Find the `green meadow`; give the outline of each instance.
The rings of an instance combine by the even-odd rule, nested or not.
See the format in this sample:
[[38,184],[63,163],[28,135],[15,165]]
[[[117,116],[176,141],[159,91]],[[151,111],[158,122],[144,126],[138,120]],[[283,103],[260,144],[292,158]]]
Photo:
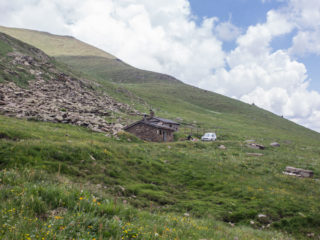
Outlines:
[[[2,236],[11,236],[10,227],[21,226],[11,234],[31,234],[30,230],[37,226],[33,234],[44,232],[51,223],[56,229],[49,234],[57,233],[57,238],[74,237],[76,233],[70,230],[75,222],[79,221],[78,232],[85,238],[101,236],[117,239],[124,234],[120,231],[126,222],[134,225],[134,233],[138,232],[141,239],[149,239],[157,233],[164,239],[194,239],[198,238],[221,239],[224,231],[229,232],[225,240],[237,235],[241,239],[271,239],[275,231],[286,231],[299,239],[310,233],[319,233],[320,192],[319,187],[320,182],[315,179],[306,179],[283,175],[282,171],[288,164],[315,170],[315,178],[319,177],[319,163],[313,156],[320,153],[316,145],[301,146],[301,144],[280,142],[282,147],[251,151],[243,141],[223,140],[211,143],[178,141],[173,143],[146,143],[127,133],[119,134],[119,137],[107,137],[103,134],[95,133],[83,128],[66,125],[28,121],[4,117],[0,117],[0,154],[2,174],[1,183],[1,210],[6,212],[15,208],[16,213],[1,215]],[[48,216],[51,212],[64,208],[63,220]],[[101,207],[91,201],[104,203],[111,213],[99,213]],[[264,156],[256,157],[247,155],[248,152],[262,152]],[[95,230],[86,236],[86,226],[94,225]],[[219,144],[224,144],[228,149],[218,149]],[[34,222],[28,222],[24,217],[32,218]],[[286,239],[280,233],[276,239]],[[258,214],[265,214],[266,218],[259,218]],[[139,231],[141,226],[148,228],[143,231]],[[173,234],[173,228],[180,231]],[[184,226],[183,217],[187,222]],[[176,224],[174,219],[180,219]],[[166,232],[166,227],[172,230]],[[261,231],[252,229],[265,229]],[[108,221],[104,219],[108,215]]]

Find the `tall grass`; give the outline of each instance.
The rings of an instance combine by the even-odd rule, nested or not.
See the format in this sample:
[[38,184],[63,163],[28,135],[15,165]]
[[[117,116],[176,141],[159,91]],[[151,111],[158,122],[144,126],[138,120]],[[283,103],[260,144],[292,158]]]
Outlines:
[[127,204],[100,193],[94,187],[83,187],[57,175],[51,175],[41,170],[25,169],[21,171],[12,169],[8,170],[4,169],[0,172],[0,198],[1,202],[0,209],[0,239],[7,239],[202,239],[206,238],[215,239],[290,239],[284,235],[276,232],[255,230],[244,227],[229,227],[225,224],[219,223],[213,218],[198,219],[187,215],[170,213],[164,214],[157,211],[150,212],[137,210]]

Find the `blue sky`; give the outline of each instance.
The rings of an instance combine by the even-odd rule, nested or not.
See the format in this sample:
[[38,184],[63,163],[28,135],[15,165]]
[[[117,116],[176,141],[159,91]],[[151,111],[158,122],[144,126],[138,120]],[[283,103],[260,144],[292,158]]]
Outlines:
[[[227,21],[231,20],[232,23],[244,31],[250,26],[260,23],[265,23],[267,12],[273,9],[278,9],[286,5],[286,1],[276,1],[274,0],[262,2],[261,0],[189,0],[192,12],[196,17],[197,24],[201,24],[202,19],[205,17],[218,17],[220,21]],[[297,60],[303,62],[307,69],[307,73],[310,79],[310,87],[308,88],[320,92],[320,57],[316,54],[307,54],[303,56],[296,57]],[[280,36],[273,40],[271,45],[274,50],[283,49],[288,49],[292,44],[292,38],[296,32],[291,32],[293,33]],[[235,44],[234,42],[225,42],[223,46],[226,51],[230,51],[234,48]]]
[[193,14],[200,17],[218,17],[222,21],[228,21],[231,16],[233,23],[242,28],[246,28],[251,25],[261,22],[265,22],[266,18],[266,14],[270,9],[274,9],[279,7],[284,4],[283,2],[273,1],[268,1],[264,3],[259,0],[189,0]]

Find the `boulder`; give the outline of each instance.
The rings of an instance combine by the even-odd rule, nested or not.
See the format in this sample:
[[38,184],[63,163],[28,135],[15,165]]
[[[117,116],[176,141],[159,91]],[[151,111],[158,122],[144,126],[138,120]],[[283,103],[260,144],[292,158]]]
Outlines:
[[263,146],[264,145],[253,143],[249,143],[251,144],[247,144],[246,146],[253,149],[261,149],[262,150],[266,148]]
[[271,144],[270,142],[270,146],[275,147],[280,147],[280,144],[276,142],[272,142]]
[[114,125],[113,125],[112,129],[114,133],[116,133],[122,130],[124,126],[122,124],[118,123]]
[[59,122],[63,121],[63,117],[61,115],[57,115],[56,117],[55,115],[55,120],[57,120]]
[[314,172],[310,170],[300,169],[302,168],[297,168],[289,166],[288,165],[283,173],[284,173],[284,174],[293,176],[309,178],[313,177]]

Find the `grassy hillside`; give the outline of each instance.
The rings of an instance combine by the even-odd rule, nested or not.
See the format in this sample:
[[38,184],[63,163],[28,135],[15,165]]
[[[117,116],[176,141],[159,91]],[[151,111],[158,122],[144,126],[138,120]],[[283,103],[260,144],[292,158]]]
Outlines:
[[[310,232],[316,232],[319,225],[319,183],[313,180],[292,178],[281,174],[281,170],[288,164],[295,164],[299,161],[292,160],[300,150],[296,144],[285,145],[280,149],[267,149],[264,156],[258,158],[246,156],[247,149],[241,141],[222,142],[227,146],[227,150],[217,149],[220,143],[182,142],[163,144],[144,143],[130,135],[120,133],[119,138],[106,138],[103,134],[93,133],[83,128],[68,125],[27,121],[4,117],[0,117],[0,158],[1,176],[1,215],[0,219],[2,235],[10,239],[27,234],[41,237],[49,231],[49,238],[56,234],[57,238],[81,236],[88,239],[102,235],[106,237],[133,239],[129,234],[139,234],[140,239],[232,239],[236,236],[240,239],[286,239],[283,235],[273,232],[252,230],[243,226],[248,225],[254,228],[268,228],[280,230],[287,230],[300,238]],[[299,158],[308,158],[318,149],[314,146],[306,153]],[[236,227],[217,222],[217,220],[234,223]],[[257,214],[265,214],[268,218],[260,219]],[[131,233],[124,232],[124,228],[131,228]],[[282,161],[277,161],[276,157],[281,157]],[[315,162],[307,162],[308,167]],[[255,221],[251,226],[250,221]]]
[[[24,226],[18,234],[25,234],[36,225],[43,232],[47,231],[47,225],[54,221],[58,238],[72,237],[70,229],[77,223],[79,236],[86,238],[108,237],[120,239],[128,221],[135,226],[130,230],[137,231],[143,226],[147,228],[138,235],[143,239],[223,239],[232,239],[236,236],[240,239],[285,239],[284,235],[278,234],[273,231],[286,231],[298,239],[320,236],[320,203],[319,195],[320,159],[319,134],[259,108],[210,92],[186,85],[169,76],[133,68],[119,60],[96,54],[94,49],[87,45],[80,45],[87,50],[82,55],[74,56],[77,50],[76,40],[69,37],[59,37],[52,35],[48,41],[46,33],[36,32],[37,37],[31,41],[34,31],[1,28],[9,34],[19,32],[21,38],[55,57],[61,69],[101,84],[99,91],[104,91],[121,101],[128,103],[145,113],[151,106],[159,116],[175,119],[181,122],[181,131],[174,136],[179,141],[164,144],[143,142],[133,136],[123,133],[110,139],[101,134],[93,133],[86,129],[67,125],[26,121],[0,116],[0,169],[7,169],[2,174],[9,172],[15,181],[1,180],[0,190],[3,202],[2,210],[8,213],[1,218],[0,226],[10,219],[11,227],[0,229],[5,237],[16,222]],[[315,179],[303,179],[283,175],[282,172],[287,165],[314,170]],[[213,143],[191,142],[182,141],[191,131],[194,136],[200,137],[203,131],[217,131],[218,141]],[[9,215],[22,203],[31,201],[30,212],[24,213],[38,218],[32,224],[22,220],[23,213]],[[53,47],[57,38],[68,48],[66,52],[43,46],[45,38]],[[268,147],[264,150],[255,150],[247,147],[245,141],[250,139]],[[67,209],[63,219],[55,219],[52,211],[59,208]],[[93,195],[106,204],[106,210],[102,210],[97,206],[88,204],[95,199]],[[74,221],[75,215],[80,213],[81,198],[85,198],[87,202],[81,211],[85,215]],[[11,44],[1,44],[0,53],[9,50]],[[86,229],[94,224],[94,235],[86,235]],[[111,122],[116,121],[119,115],[115,114],[105,118]],[[281,146],[277,149],[268,145],[276,140]],[[138,117],[132,116],[121,116],[129,122]],[[18,195],[14,199],[11,190],[17,188]],[[73,186],[74,190],[67,194],[68,185]],[[50,194],[60,196],[51,200]],[[192,217],[182,218],[186,212]],[[222,143],[227,149],[218,148]],[[117,203],[129,203],[131,207]],[[252,156],[252,152],[262,156]],[[173,228],[180,232],[174,234]],[[262,231],[253,229],[270,229]]]
[[[202,90],[182,83],[174,78],[169,76],[153,72],[136,69],[118,59],[108,57],[106,53],[101,50],[97,53],[95,48],[70,37],[60,36],[30,30],[0,27],[0,31],[4,32],[39,48],[51,56],[53,56],[61,62],[68,64],[72,69],[87,78],[105,85],[105,91],[117,98],[128,103],[134,104],[136,108],[147,112],[150,107],[156,108],[158,115],[162,115],[173,118],[180,117],[184,118],[186,123],[192,123],[196,120],[198,127],[217,129],[228,128],[234,132],[235,127],[228,127],[230,122],[236,122],[240,125],[244,125],[243,130],[246,131],[248,127],[255,128],[260,136],[264,130],[267,135],[270,129],[281,131],[295,133],[295,138],[300,138],[303,134],[307,139],[309,137],[320,140],[320,134],[297,125],[271,113],[258,108],[209,91]],[[65,49],[54,46],[59,42],[67,48]],[[46,38],[47,34],[51,36],[49,39]],[[87,50],[82,53],[81,49]],[[81,42],[81,46],[77,45]]]
[[[217,131],[223,139],[240,139],[257,138],[265,135],[272,139],[282,139],[291,138],[295,141],[320,141],[320,134],[305,128],[283,118],[262,109],[256,106],[247,104],[241,102],[215,93],[190,86],[176,80],[167,79],[165,74],[161,80],[162,75],[136,69],[131,71],[139,72],[144,78],[137,77],[133,80],[134,73],[128,74],[131,70],[124,70],[120,68],[110,66],[103,58],[93,57],[88,61],[81,57],[57,57],[58,60],[68,64],[73,69],[83,73],[87,77],[99,82],[103,86],[105,86],[105,91],[122,101],[132,104],[138,109],[143,112],[148,112],[148,108],[155,108],[157,116],[158,115],[174,119],[182,119],[182,124],[190,131],[196,132],[196,128],[201,128],[200,132],[207,131]],[[116,82],[114,76],[118,76]],[[114,87],[110,88],[112,82]]]
[[16,28],[9,28],[0,26],[0,31],[29,44],[35,46],[43,51],[47,54],[51,56],[58,56],[62,55],[73,56],[98,56],[110,59],[116,59],[114,56],[78,40],[70,36],[61,36],[55,35],[48,33],[36,31],[20,29]]

